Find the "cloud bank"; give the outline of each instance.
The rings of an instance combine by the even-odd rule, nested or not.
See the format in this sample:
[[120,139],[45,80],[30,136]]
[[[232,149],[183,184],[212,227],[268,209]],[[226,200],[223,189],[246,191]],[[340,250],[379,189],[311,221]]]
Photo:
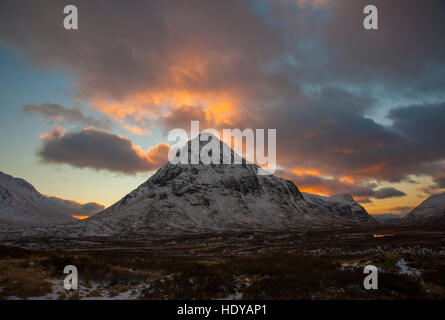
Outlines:
[[158,168],[166,162],[169,148],[168,144],[161,143],[145,152],[141,150],[138,146],[134,146],[128,138],[92,128],[88,128],[76,131],[66,132],[63,128],[55,127],[52,131],[46,134],[41,137],[42,143],[41,150],[38,151],[38,155],[43,162],[55,164],[66,164],[80,168],[90,168],[98,170],[107,170],[127,174],[134,174],[140,172],[148,172]]
[[[79,9],[80,20],[78,32],[67,32],[62,26],[63,2],[52,0],[41,3],[17,0],[4,0],[0,14],[0,42],[29,57],[31,61],[43,68],[61,68],[75,75],[79,98],[85,100],[120,126],[134,133],[145,134],[156,127],[166,130],[176,127],[186,128],[191,120],[200,120],[203,126],[217,128],[278,128],[278,160],[283,176],[291,177],[299,185],[316,192],[323,191],[328,194],[348,192],[365,199],[398,194],[375,189],[377,183],[408,181],[414,176],[429,176],[436,183],[434,187],[444,187],[445,165],[445,130],[442,124],[445,114],[445,41],[445,4],[441,1],[426,0],[420,5],[414,0],[374,1],[380,12],[380,30],[374,33],[362,29],[364,1],[335,0],[219,1],[132,1],[131,5],[122,1],[72,1]],[[128,139],[91,129],[65,133],[56,130],[44,139],[40,155],[44,161],[132,174],[156,168],[160,161],[151,157],[166,145],[145,153],[137,149]],[[79,120],[80,115],[53,106],[62,117]],[[378,114],[387,121],[378,121],[372,114]],[[35,108],[34,112],[44,113],[46,109]]]
[[23,107],[25,114],[38,114],[43,116],[56,122],[65,123],[75,123],[90,126],[94,126],[99,128],[108,129],[111,125],[109,120],[98,120],[84,115],[81,110],[77,109],[70,109],[61,105],[57,104],[47,103],[37,104],[26,105]]
[[63,199],[58,197],[50,196],[46,198],[55,210],[69,216],[78,216],[82,217],[91,216],[103,210],[105,206],[99,203],[93,202],[86,203],[82,203],[72,200]]

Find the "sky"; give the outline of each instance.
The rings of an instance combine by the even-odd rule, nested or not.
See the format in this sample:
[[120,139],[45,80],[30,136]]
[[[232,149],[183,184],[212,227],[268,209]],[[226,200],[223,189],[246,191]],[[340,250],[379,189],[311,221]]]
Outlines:
[[63,2],[54,0],[37,1],[3,0],[0,5],[0,171],[26,179],[44,194],[81,203],[112,204],[150,177],[166,161],[169,148],[168,131],[175,128],[189,129],[191,120],[199,120],[201,128],[277,129],[277,175],[293,181],[303,191],[325,195],[350,194],[371,213],[405,213],[432,194],[445,191],[445,18],[444,1],[427,0],[420,2],[412,0],[372,1],[379,11],[379,30],[368,31],[363,28],[363,8],[369,3],[359,0],[230,0],[104,1],[71,0],[79,12],[79,30],[63,29]]

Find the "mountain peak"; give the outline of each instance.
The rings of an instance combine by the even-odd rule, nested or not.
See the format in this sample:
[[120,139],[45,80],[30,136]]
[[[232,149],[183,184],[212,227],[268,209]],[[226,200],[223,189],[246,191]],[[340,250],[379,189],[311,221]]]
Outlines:
[[[344,219],[305,201],[297,186],[291,181],[282,179],[272,175],[257,175],[258,166],[244,161],[239,164],[210,163],[206,164],[198,160],[196,164],[167,163],[146,181],[115,204],[87,220],[77,223],[83,226],[84,232],[94,234],[100,233],[113,234],[149,234],[179,232],[207,232],[211,231],[226,232],[253,230],[296,230],[331,227],[352,224],[351,220]],[[214,136],[210,134],[207,141],[198,140],[200,151],[206,152],[207,143],[218,143],[225,154],[235,155],[229,147]],[[180,151],[188,156],[194,140],[190,140]]]
[[171,151],[175,152],[174,157],[169,157],[169,162],[176,164],[247,164],[248,162],[239,155],[235,153],[233,149],[231,148],[217,137],[211,133],[207,132],[203,132],[186,142],[183,146]]

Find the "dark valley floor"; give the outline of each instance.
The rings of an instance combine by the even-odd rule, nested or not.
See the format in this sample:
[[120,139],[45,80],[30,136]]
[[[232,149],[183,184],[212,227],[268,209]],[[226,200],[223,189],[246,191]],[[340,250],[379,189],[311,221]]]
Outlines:
[[[326,231],[302,233],[233,233],[196,235],[157,236],[120,240],[116,238],[54,239],[23,239],[13,242],[3,242],[0,251],[0,298],[7,299],[346,299],[445,299],[445,230],[442,226],[426,227],[377,227],[371,230]],[[79,291],[66,291],[63,287],[63,268],[67,265],[75,265],[79,272]],[[378,269],[379,290],[364,290],[363,285],[364,265],[375,265]]]

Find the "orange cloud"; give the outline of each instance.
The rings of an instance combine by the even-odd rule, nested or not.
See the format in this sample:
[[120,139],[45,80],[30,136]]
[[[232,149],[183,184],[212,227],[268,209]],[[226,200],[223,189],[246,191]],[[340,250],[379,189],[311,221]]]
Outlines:
[[307,168],[297,167],[293,167],[291,170],[292,173],[299,176],[309,175],[316,176],[321,176],[321,174],[319,170],[314,168]]
[[224,65],[231,66],[239,60],[238,54],[231,52],[213,54],[205,48],[201,48],[199,43],[194,43],[192,50],[177,49],[170,57],[165,57],[165,66],[167,71],[160,75],[155,85],[146,86],[136,89],[125,95],[116,97],[97,95],[91,97],[91,105],[114,120],[123,128],[134,134],[144,135],[150,133],[154,123],[158,124],[163,118],[174,117],[173,113],[183,108],[192,106],[203,109],[202,118],[192,120],[206,121],[213,128],[229,127],[242,118],[239,110],[245,109],[245,92],[240,88],[235,86],[231,87],[226,84],[222,87],[211,85],[215,64],[219,67]]
[[232,126],[235,122],[241,118],[240,112],[241,108],[240,98],[234,93],[226,93],[198,90],[179,90],[172,88],[155,91],[151,90],[150,93],[140,93],[129,98],[119,101],[101,98],[93,100],[92,104],[96,109],[112,118],[123,128],[134,134],[143,135],[150,133],[154,124],[146,119],[158,122],[164,118],[171,118],[175,117],[174,113],[180,111],[181,108],[187,108],[191,106],[196,106],[202,110],[201,118],[192,120],[197,120],[204,121],[213,128],[218,128]]
[[349,176],[343,176],[339,178],[340,181],[345,182],[350,184],[354,184],[356,181],[355,179]]
[[325,196],[331,196],[332,194],[328,187],[319,185],[320,186],[306,186],[308,187],[302,186],[298,186],[299,190],[303,192]]
[[223,103],[212,105],[206,110],[206,117],[207,121],[215,123],[219,127],[223,125],[231,126],[230,125],[234,124],[237,115],[235,107],[233,103],[227,102],[223,102]]
[[377,173],[383,169],[385,165],[385,163],[379,163],[372,165],[359,170],[359,173],[362,174],[368,175],[369,174],[373,174]]

